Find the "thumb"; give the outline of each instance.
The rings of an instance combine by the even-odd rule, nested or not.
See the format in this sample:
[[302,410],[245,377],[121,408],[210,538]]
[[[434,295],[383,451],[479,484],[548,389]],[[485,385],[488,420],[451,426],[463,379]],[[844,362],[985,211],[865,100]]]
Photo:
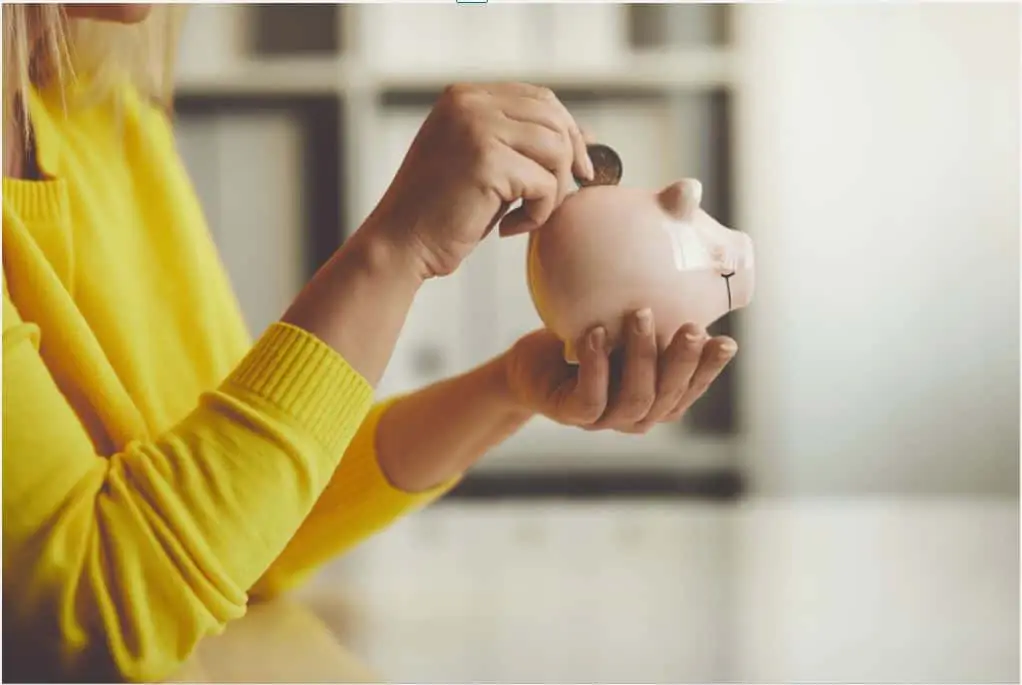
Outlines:
[[524,206],[516,209],[506,214],[500,222],[500,226],[499,233],[501,237],[507,237],[529,232],[538,228],[537,222],[527,214]]
[[[492,232],[495,227],[502,224],[502,221],[506,215],[510,204],[503,201],[482,235],[482,239],[484,239]],[[501,234],[503,234],[503,230],[501,230]]]

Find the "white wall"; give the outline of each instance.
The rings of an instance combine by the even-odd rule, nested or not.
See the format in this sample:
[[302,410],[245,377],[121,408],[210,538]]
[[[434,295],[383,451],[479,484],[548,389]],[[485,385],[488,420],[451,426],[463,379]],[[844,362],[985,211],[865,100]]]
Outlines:
[[744,336],[748,428],[746,458],[758,489],[775,493],[894,491],[1018,493],[1019,360],[1019,9],[1018,5],[913,4],[821,5],[745,5],[737,14],[745,95],[738,104],[738,179],[741,226],[757,239],[758,289]]

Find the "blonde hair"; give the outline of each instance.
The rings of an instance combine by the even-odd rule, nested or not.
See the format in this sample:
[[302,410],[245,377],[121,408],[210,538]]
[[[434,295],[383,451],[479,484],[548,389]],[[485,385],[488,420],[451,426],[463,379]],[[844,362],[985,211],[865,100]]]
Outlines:
[[143,22],[123,25],[109,22],[67,18],[61,4],[13,4],[4,2],[3,7],[3,124],[5,133],[12,130],[16,122],[23,133],[27,133],[26,90],[33,86],[57,84],[64,93],[72,83],[88,82],[82,96],[102,97],[109,93],[114,84],[128,78],[142,95],[171,108],[173,90],[173,69],[177,42],[187,5],[156,4]]

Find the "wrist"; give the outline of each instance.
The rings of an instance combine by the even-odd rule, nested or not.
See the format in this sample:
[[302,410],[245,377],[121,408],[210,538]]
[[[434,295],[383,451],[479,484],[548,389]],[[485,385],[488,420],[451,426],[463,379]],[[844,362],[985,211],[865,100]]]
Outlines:
[[394,223],[372,214],[355,233],[347,241],[355,255],[355,259],[370,270],[393,275],[399,274],[420,286],[430,275],[421,251],[414,238]]
[[526,420],[537,414],[515,391],[511,379],[511,360],[509,352],[505,352],[489,362],[482,370],[487,374],[489,388],[494,402],[510,414]]
[[298,327],[317,337],[337,352],[373,386],[378,382],[389,359],[410,307],[423,281],[422,271],[414,255],[382,231],[377,231],[366,222],[323,266],[306,285],[283,316],[282,321]]
[[421,283],[435,275],[429,252],[414,228],[414,221],[391,208],[392,203],[385,197],[365,221],[356,234],[361,234],[367,242],[373,244],[375,250],[402,268],[410,270]]

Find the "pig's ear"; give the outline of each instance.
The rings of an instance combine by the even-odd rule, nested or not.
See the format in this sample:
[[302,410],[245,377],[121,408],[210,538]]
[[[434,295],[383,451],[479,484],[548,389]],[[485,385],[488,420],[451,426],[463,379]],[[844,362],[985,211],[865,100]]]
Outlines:
[[659,202],[666,213],[676,219],[686,221],[691,219],[700,206],[702,195],[702,183],[695,179],[683,179],[664,188],[658,195]]

